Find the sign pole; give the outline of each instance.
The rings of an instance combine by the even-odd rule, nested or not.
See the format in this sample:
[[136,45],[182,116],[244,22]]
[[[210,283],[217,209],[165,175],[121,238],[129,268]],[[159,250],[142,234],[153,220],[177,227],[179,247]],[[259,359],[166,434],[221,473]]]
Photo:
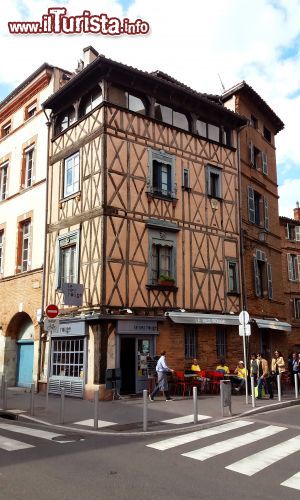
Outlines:
[[244,322],[243,335],[243,344],[244,358],[245,376],[245,391],[246,397],[245,395],[246,405],[248,405],[248,379],[247,364],[246,345],[246,325]]
[[244,357],[245,379],[245,385],[246,403],[248,406],[248,382],[247,361],[246,339],[246,335],[250,335],[251,333],[251,329],[249,323],[249,313],[246,311],[242,311],[239,315],[239,322],[241,326],[239,328],[239,333],[243,338],[243,353]]

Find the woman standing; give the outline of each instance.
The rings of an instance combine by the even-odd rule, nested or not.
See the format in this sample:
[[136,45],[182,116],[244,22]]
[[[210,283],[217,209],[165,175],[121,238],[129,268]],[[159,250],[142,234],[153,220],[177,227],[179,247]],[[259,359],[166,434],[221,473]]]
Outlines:
[[274,353],[274,357],[272,360],[271,368],[272,374],[281,375],[285,370],[285,363],[281,352],[277,350]]

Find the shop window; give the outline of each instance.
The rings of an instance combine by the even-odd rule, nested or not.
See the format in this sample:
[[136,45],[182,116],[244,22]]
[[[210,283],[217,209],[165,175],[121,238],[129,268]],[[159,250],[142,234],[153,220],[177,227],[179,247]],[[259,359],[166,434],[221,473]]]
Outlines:
[[31,219],[26,220],[19,223],[18,234],[18,239],[17,262],[17,272],[25,272],[29,270],[31,265],[30,258],[30,247],[31,247],[30,243],[31,237]]
[[229,259],[231,260],[227,260],[227,264],[228,282],[228,293],[239,293],[239,287],[238,266],[238,262],[233,259]]
[[7,197],[7,190],[8,170],[9,164],[10,163],[6,162],[1,165],[0,166],[0,201],[2,201],[6,199]]
[[70,338],[68,339],[53,339],[52,342],[51,371],[50,376],[57,376],[79,378],[83,378],[84,374],[84,338]]
[[57,288],[61,289],[63,283],[77,283],[78,279],[78,271],[79,249],[79,232],[75,231],[66,235],[60,236],[58,239],[58,263],[57,267],[58,271],[57,276]]
[[227,354],[227,333],[225,328],[223,328],[217,327],[216,334],[216,348],[217,358],[226,358]]
[[288,266],[288,276],[290,281],[300,281],[300,255],[294,254],[287,254]]
[[190,326],[186,326],[184,330],[185,353],[185,359],[196,358],[197,358],[197,342],[196,327]]
[[156,195],[170,198],[174,198],[176,194],[175,191],[175,157],[166,153],[153,150],[149,150],[149,175],[148,179],[149,193]]
[[300,298],[294,298],[294,318],[300,320]]
[[74,107],[70,107],[70,108],[58,115],[55,125],[55,134],[60,134],[58,133],[62,132],[71,126],[75,121],[75,111]]
[[64,180],[63,197],[67,197],[79,191],[79,171],[80,167],[79,156],[79,152],[78,152],[64,160]]
[[221,169],[215,167],[207,164],[206,171],[207,195],[212,197],[215,198],[220,198],[222,197],[222,193],[221,178],[222,173]]
[[4,230],[0,230],[0,271],[1,275],[3,273],[4,255]]
[[100,87],[97,85],[94,89],[82,98],[79,109],[79,116],[82,117],[84,116],[97,107],[102,101],[102,92]]

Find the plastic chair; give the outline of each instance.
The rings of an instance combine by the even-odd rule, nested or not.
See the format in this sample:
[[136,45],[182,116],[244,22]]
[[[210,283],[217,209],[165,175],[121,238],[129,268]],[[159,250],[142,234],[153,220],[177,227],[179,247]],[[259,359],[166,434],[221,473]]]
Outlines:
[[188,389],[190,394],[190,390],[191,384],[185,379],[184,372],[175,371],[174,374],[177,379],[175,383],[175,391],[177,392],[178,389],[182,391],[183,398],[185,395],[186,389],[187,391]]
[[224,373],[221,373],[217,371],[206,371],[207,375],[210,380],[210,384],[211,392],[216,394],[220,392],[220,381],[223,380],[224,380]]

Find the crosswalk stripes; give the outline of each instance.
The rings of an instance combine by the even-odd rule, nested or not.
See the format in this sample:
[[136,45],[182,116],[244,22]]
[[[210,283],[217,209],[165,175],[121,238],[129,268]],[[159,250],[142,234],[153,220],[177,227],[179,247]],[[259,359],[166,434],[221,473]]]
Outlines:
[[300,450],[300,435],[281,443],[249,456],[226,467],[227,469],[249,476],[253,475],[267,467],[292,454]]
[[151,444],[145,445],[148,447],[163,451],[172,448],[195,441],[201,439],[223,433],[229,431],[234,430],[253,424],[254,422],[242,420],[239,420],[224,424],[211,428],[193,432],[181,435],[171,438],[167,439]]
[[247,433],[240,436],[216,443],[215,444],[186,453],[182,454],[183,456],[191,458],[202,461],[206,460],[210,458],[233,450],[245,445],[250,444],[257,441],[276,434],[285,430],[285,427],[274,426],[270,425],[270,426]]
[[[74,422],[73,425],[78,425],[92,427],[94,426],[94,419],[88,419],[82,421]],[[115,425],[117,425],[117,423],[116,422],[112,422],[100,420],[98,420],[98,428],[103,428]]]
[[[1,423],[0,424],[0,431],[4,430],[9,432],[16,433],[37,438],[49,441],[55,440],[55,443],[62,444],[73,442],[73,440],[65,440],[63,435],[39,429],[32,428],[11,424]],[[7,451],[15,451],[28,448],[33,448],[36,446],[20,441],[1,435],[0,436],[0,449]]]
[[296,474],[285,481],[281,483],[281,486],[284,486],[295,489],[300,490],[300,472],[296,473]]
[[[191,423],[194,421],[194,415],[185,415],[187,416],[178,417],[160,421],[163,423],[173,424],[178,425],[182,424]],[[198,414],[198,421],[207,420],[212,418],[211,416],[203,415]]]
[[0,449],[2,449],[6,451],[15,451],[23,449],[32,448],[35,446],[16,440],[12,439],[2,436],[0,436]]

